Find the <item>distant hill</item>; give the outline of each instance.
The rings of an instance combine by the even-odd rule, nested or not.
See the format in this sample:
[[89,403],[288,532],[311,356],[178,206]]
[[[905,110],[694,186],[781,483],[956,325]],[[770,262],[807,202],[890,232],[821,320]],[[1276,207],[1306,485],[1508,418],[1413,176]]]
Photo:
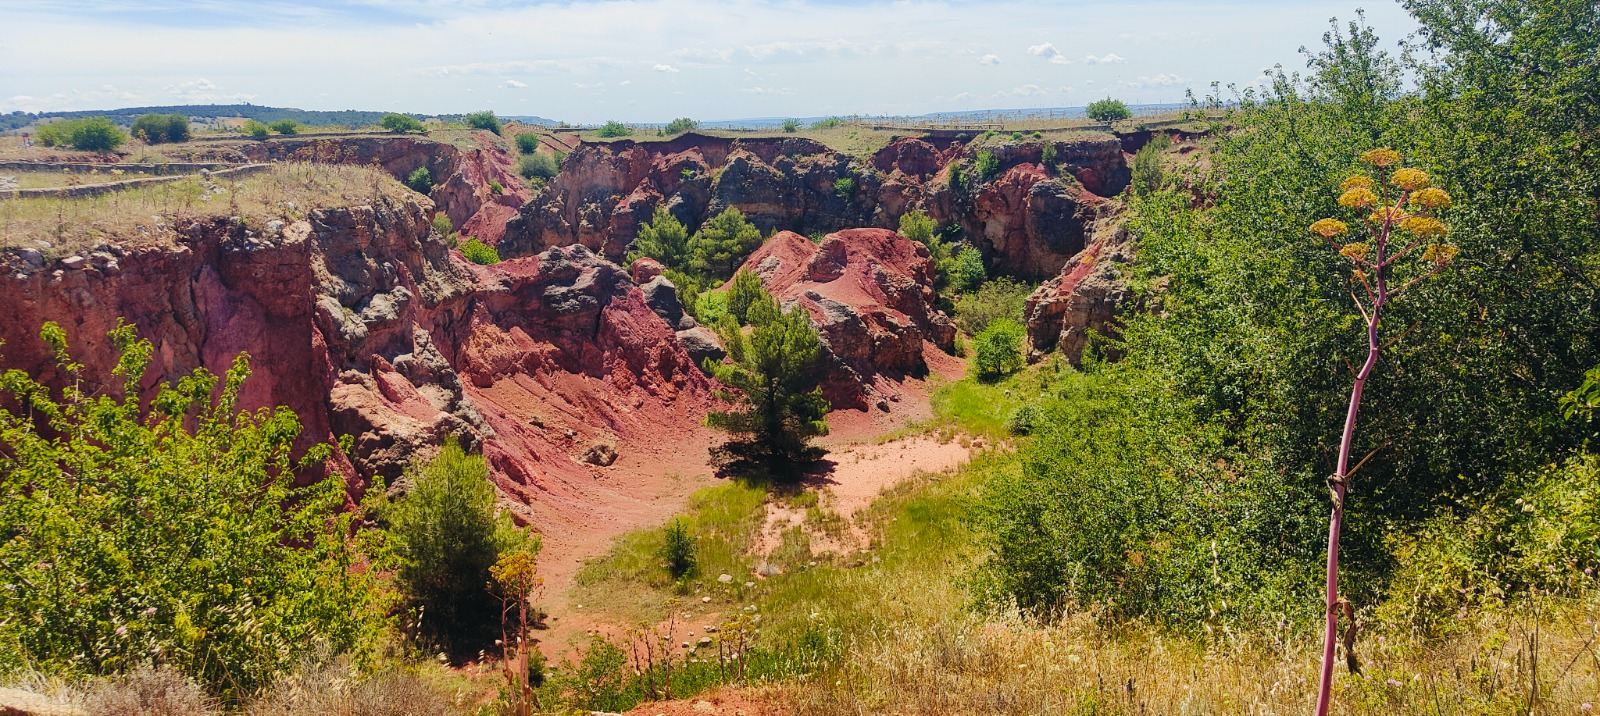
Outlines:
[[[138,116],[151,113],[168,114],[182,114],[195,120],[207,120],[223,117],[242,117],[268,123],[286,118],[307,126],[337,126],[360,127],[375,125],[386,112],[351,110],[326,111],[239,104],[218,105],[199,105],[152,106],[115,109],[32,113],[16,112],[0,116],[0,131],[8,131],[27,126],[41,119],[54,118],[70,119],[104,115],[120,125],[130,125]],[[557,124],[554,121],[532,116],[504,117],[530,124]],[[442,121],[459,121],[464,115],[436,115]],[[428,119],[431,115],[407,113],[419,119]]]

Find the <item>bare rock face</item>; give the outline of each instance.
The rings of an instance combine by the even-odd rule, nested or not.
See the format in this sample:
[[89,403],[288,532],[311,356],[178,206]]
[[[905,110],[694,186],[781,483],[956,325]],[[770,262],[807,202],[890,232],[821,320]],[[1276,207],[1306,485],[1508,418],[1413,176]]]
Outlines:
[[992,265],[1014,275],[1043,277],[1056,274],[1065,263],[1087,245],[1090,226],[1104,213],[1106,197],[1122,192],[1131,176],[1115,138],[1055,143],[1057,158],[1054,168],[1043,165],[1043,144],[1001,145],[990,148],[1001,170],[991,179],[973,176],[968,164],[965,188],[952,188],[948,168],[931,182],[935,187],[929,195],[930,214],[941,223],[955,222],[984,252]]
[[242,408],[286,405],[302,418],[301,449],[349,434],[355,447],[326,466],[345,475],[353,498],[364,492],[368,475],[393,479],[450,435],[483,450],[503,491],[523,504],[520,518],[575,502],[592,504],[590,467],[571,458],[603,437],[623,454],[671,449],[672,438],[699,434],[698,417],[712,407],[711,385],[623,269],[578,246],[487,267],[468,264],[428,229],[432,206],[418,198],[320,211],[266,233],[226,218],[185,220],[173,245],[108,248],[114,261],[89,261],[77,270],[30,268],[0,277],[0,368],[19,367],[52,385],[65,383],[38,331],[47,319],[63,324],[86,376],[107,378],[115,358],[106,333],[124,317],[155,347],[144,391],[203,367],[221,374],[241,351],[251,355],[253,374],[241,391]]
[[822,339],[830,367],[823,391],[835,408],[865,409],[888,396],[899,396],[893,383],[907,377],[920,377],[928,371],[924,350],[929,345],[949,352],[953,347],[955,329],[949,318],[933,307],[934,265],[925,247],[886,229],[851,229],[828,235],[819,245],[793,232],[779,232],[749,258],[743,267],[759,275],[765,287],[785,306],[799,305],[807,310]]
[[[726,208],[737,208],[764,231],[790,229],[799,232],[833,231],[862,226],[893,228],[907,211],[923,209],[941,223],[957,223],[994,265],[1020,275],[1050,276],[1086,245],[1085,230],[1099,214],[1104,199],[1125,189],[1130,175],[1118,141],[1112,137],[1055,143],[1057,159],[1052,167],[1042,166],[1043,142],[997,145],[987,148],[998,160],[1001,173],[990,179],[970,176],[978,149],[951,139],[899,138],[863,162],[809,140],[794,138],[727,139],[688,134],[663,142],[618,142],[582,145],[569,156],[560,175],[507,225],[501,255],[528,255],[552,246],[581,244],[614,260],[620,259],[657,207],[664,207],[692,230]],[[958,189],[950,187],[952,166],[963,166],[970,183]]]
[[1043,284],[1026,300],[1024,313],[1030,346],[1029,361],[1033,363],[1053,351],[1063,353],[1073,365],[1080,365],[1090,331],[1109,336],[1117,336],[1119,315],[1130,308],[1133,300],[1124,272],[1134,257],[1134,246],[1121,226],[1107,225],[1104,237],[1096,240],[1068,262],[1059,275]]

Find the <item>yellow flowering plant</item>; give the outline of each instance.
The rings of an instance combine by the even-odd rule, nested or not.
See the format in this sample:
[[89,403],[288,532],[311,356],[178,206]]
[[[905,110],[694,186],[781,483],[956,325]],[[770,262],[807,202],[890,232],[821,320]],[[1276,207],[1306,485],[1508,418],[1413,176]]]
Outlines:
[[1349,292],[1365,322],[1369,355],[1354,380],[1334,474],[1328,479],[1332,506],[1328,541],[1324,649],[1316,715],[1325,716],[1328,712],[1341,606],[1346,615],[1345,655],[1350,668],[1355,671],[1353,608],[1338,595],[1339,542],[1349,477],[1366,459],[1351,467],[1349,460],[1363,390],[1386,343],[1380,340],[1380,322],[1387,307],[1404,291],[1444,270],[1458,255],[1457,247],[1441,242],[1450,229],[1436,214],[1453,203],[1447,191],[1431,186],[1431,178],[1421,169],[1399,166],[1402,156],[1394,149],[1378,148],[1360,154],[1361,161],[1370,166],[1367,172],[1349,177],[1341,183],[1338,204],[1348,209],[1370,210],[1365,221],[1351,225],[1332,217],[1318,220],[1308,230],[1323,239],[1351,264]]

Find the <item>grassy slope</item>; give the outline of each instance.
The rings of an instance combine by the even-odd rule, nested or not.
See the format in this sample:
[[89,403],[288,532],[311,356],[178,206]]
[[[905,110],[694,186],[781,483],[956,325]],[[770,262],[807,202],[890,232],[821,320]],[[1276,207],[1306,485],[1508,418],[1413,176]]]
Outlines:
[[[1138,625],[1101,625],[1087,612],[1043,624],[1009,613],[974,610],[965,584],[985,551],[973,521],[985,482],[998,472],[1021,469],[1017,453],[1002,449],[985,451],[963,469],[906,482],[863,514],[874,536],[872,549],[851,559],[799,568],[744,589],[751,559],[742,555],[759,529],[763,491],[733,483],[703,491],[687,515],[701,543],[703,577],[689,582],[681,603],[699,606],[701,594],[714,597],[709,611],[753,606],[764,618],[759,643],[775,650],[807,640],[826,644],[808,663],[751,675],[777,677],[778,698],[805,714],[954,713],[1186,714],[1297,713],[1309,709],[1320,645],[1313,629],[1292,624],[1261,634],[1215,633],[1192,640]],[[1338,701],[1348,714],[1437,714],[1579,713],[1580,705],[1600,700],[1600,629],[1592,615],[1600,612],[1600,600],[1540,604],[1540,610],[1469,615],[1455,635],[1430,641],[1390,631],[1363,636],[1358,651],[1366,672],[1341,678]],[[674,596],[674,586],[654,556],[661,534],[655,530],[628,536],[611,555],[588,566],[583,586],[595,606],[618,616],[660,615],[652,606]],[[1004,441],[1006,419],[1026,398],[1041,393],[1040,367],[994,386],[962,381],[942,387],[933,400],[938,414],[929,429],[965,431]],[[714,576],[724,570],[737,577],[731,586],[717,585]],[[1067,371],[1057,381],[1093,380]]]

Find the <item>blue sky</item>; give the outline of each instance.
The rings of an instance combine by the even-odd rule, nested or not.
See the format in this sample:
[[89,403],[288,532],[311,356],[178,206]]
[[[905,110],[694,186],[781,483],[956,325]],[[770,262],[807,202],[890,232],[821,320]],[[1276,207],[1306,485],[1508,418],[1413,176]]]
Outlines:
[[[95,109],[138,105],[241,102],[312,109],[353,109],[451,113],[490,108],[504,115],[530,114],[577,122],[660,122],[679,116],[714,119],[852,114],[910,114],[971,109],[1080,106],[1109,94],[1135,104],[1182,101],[1186,87],[1204,91],[1212,81],[1247,85],[1274,63],[1300,68],[1299,46],[1318,47],[1329,17],[1352,18],[1358,5],[1349,0],[1286,2],[1256,0],[1099,2],[1011,0],[884,1],[802,0],[614,0],[546,2],[499,0],[348,0],[340,2],[181,0],[0,0],[0,111]],[[1386,45],[1402,39],[1415,25],[1392,1],[1364,5]]]

